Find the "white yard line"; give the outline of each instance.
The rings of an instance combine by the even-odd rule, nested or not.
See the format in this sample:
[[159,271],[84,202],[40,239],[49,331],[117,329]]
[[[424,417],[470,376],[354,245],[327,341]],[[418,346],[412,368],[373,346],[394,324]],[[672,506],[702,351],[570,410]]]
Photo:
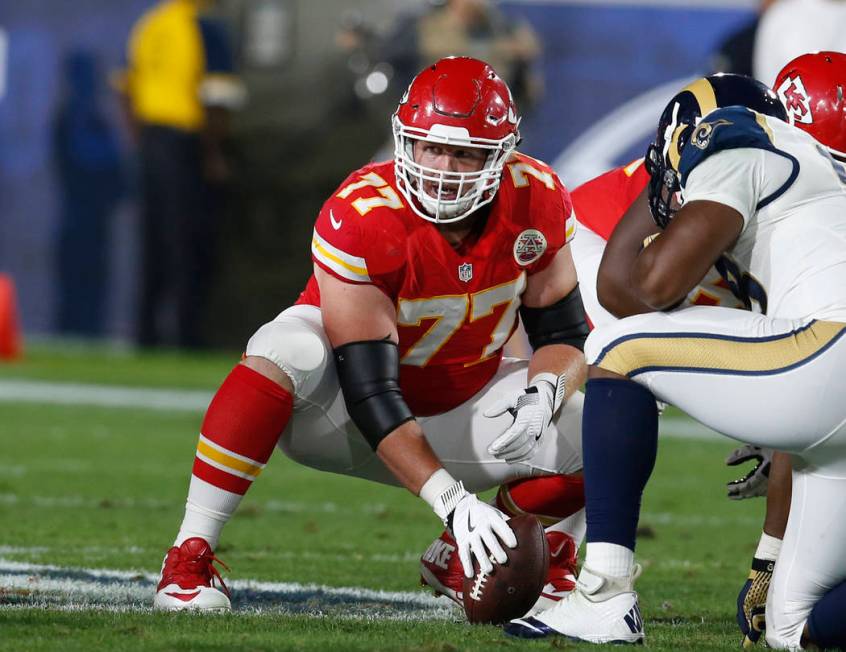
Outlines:
[[[239,613],[269,613],[360,620],[396,620],[407,621],[460,619],[459,610],[445,598],[437,598],[423,591],[410,592],[384,591],[358,587],[332,587],[324,585],[283,582],[269,582],[248,579],[228,581],[233,601],[233,610]],[[17,562],[0,557],[0,611],[37,608],[66,611],[91,610],[114,612],[149,612],[158,576],[150,572],[60,566]],[[649,562],[651,568],[692,569],[705,570],[724,567],[721,562],[697,560],[659,558]],[[3,547],[0,554],[25,550]]]
[[[414,564],[420,560],[420,551],[389,554],[352,552],[336,553],[325,553],[309,551],[295,551],[281,549],[275,550],[250,551],[250,557],[254,559],[310,561],[326,561],[342,563],[358,562],[397,564]],[[87,561],[94,559],[118,555],[125,556],[145,556],[154,552],[162,555],[163,549],[159,548],[153,550],[136,546],[62,546],[61,548],[44,546],[22,546],[0,545],[0,559],[11,557],[31,559],[36,558],[49,559],[51,555],[71,553]]]
[[[0,402],[52,404],[114,408],[128,408],[184,412],[203,412],[211,401],[212,393],[200,390],[171,389],[158,389],[73,383],[60,383],[41,381],[2,379],[0,383]],[[712,439],[721,437],[712,430],[686,417],[666,416],[659,420],[661,436],[692,439]]]
[[120,408],[134,408],[186,412],[194,412],[206,410],[213,393],[206,391],[169,388],[157,389],[120,386],[54,382],[11,379],[1,379],[0,384],[0,402],[23,402],[49,404],[78,405]]
[[[146,572],[103,569],[64,567],[17,562],[0,558],[0,594],[7,604],[0,604],[0,608],[45,607],[64,609],[101,609],[125,611],[149,611],[158,576]],[[333,587],[315,584],[268,582],[247,579],[228,582],[233,594],[233,607],[236,611],[255,612],[273,612],[286,614],[343,617],[358,619],[419,619],[439,620],[455,618],[456,613],[448,599],[438,599],[422,591],[414,592],[381,591],[359,587]]]

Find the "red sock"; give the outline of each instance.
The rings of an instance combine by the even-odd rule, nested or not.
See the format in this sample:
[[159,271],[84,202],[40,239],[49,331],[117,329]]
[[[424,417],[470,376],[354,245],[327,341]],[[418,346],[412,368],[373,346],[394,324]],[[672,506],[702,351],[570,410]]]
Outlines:
[[193,475],[214,486],[242,496],[267,463],[280,436],[290,420],[293,400],[291,394],[268,378],[240,363],[232,370],[216,393],[207,411],[202,426],[193,468]]
[[579,475],[554,475],[518,480],[501,486],[496,497],[497,507],[511,517],[524,513],[536,515],[544,526],[549,526],[579,511],[585,505],[583,476]]

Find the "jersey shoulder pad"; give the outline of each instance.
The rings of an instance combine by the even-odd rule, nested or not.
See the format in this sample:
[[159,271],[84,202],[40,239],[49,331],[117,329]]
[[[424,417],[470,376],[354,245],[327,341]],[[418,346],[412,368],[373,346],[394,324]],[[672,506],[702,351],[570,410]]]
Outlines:
[[765,116],[742,106],[733,106],[717,109],[707,114],[696,126],[688,144],[682,152],[679,167],[683,187],[691,171],[710,156],[721,151],[744,148],[773,149],[772,133]]
[[503,173],[502,186],[509,191],[523,190],[526,195],[544,195],[543,191],[553,191],[564,187],[554,170],[544,162],[519,152],[514,152],[505,165],[505,169]]
[[381,165],[370,165],[356,171],[346,179],[324,204],[315,223],[312,244],[312,255],[315,262],[334,275],[351,282],[380,284],[378,279],[396,272],[404,263],[407,231],[403,217],[407,209],[392,183],[393,173],[392,166],[388,175]]
[[515,153],[506,164],[500,190],[505,196],[506,200],[505,204],[510,207],[511,218],[518,227],[539,229],[549,234],[561,230],[561,242],[553,242],[559,248],[571,237],[574,230],[573,210],[570,195],[553,169],[544,162],[521,153]]
[[334,214],[349,216],[350,220],[355,223],[358,229],[365,232],[373,228],[384,229],[383,222],[392,223],[397,220],[390,218],[405,217],[410,211],[396,187],[393,165],[393,161],[381,163],[369,164],[353,172],[342,182],[325,203],[324,208],[330,208]]
[[575,218],[569,194],[554,171],[546,163],[522,154],[514,154],[506,165],[500,191],[505,195],[498,203],[502,210],[507,211],[503,218],[508,224],[509,235],[515,237],[514,256],[529,275],[535,274],[548,266],[559,250],[566,245],[575,233]]
[[380,212],[384,209],[391,211],[406,211],[407,207],[396,187],[393,161],[369,164],[351,173],[335,191],[332,196],[340,204],[346,204],[362,217],[370,214],[374,211]]

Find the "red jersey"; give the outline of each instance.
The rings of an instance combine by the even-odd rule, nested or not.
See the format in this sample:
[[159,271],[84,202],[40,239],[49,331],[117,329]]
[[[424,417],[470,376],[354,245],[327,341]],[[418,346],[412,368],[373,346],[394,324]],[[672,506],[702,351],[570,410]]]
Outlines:
[[630,206],[648,184],[650,177],[641,158],[621,167],[615,168],[581,185],[572,192],[572,200],[577,220],[607,241],[614,229]]
[[[324,271],[344,282],[375,285],[396,303],[400,361],[400,384],[412,413],[422,416],[443,413],[470,399],[494,376],[502,355],[502,348],[516,326],[518,309],[527,277],[544,269],[574,234],[575,224],[569,194],[556,175],[546,164],[516,152],[505,166],[498,193],[489,206],[488,218],[477,234],[471,234],[457,250],[451,246],[433,224],[419,217],[409,207],[396,186],[393,161],[368,165],[350,175],[324,205],[316,221],[312,240],[312,258]],[[313,275],[297,302],[320,306],[319,288]]]
[[[579,186],[572,192],[571,196],[577,220],[592,231],[607,241],[630,206],[646,187],[650,178],[642,158],[620,167],[615,168]],[[735,308],[743,308],[743,304],[733,295],[729,286],[713,266],[701,281],[688,295],[687,300],[692,305],[721,306]]]

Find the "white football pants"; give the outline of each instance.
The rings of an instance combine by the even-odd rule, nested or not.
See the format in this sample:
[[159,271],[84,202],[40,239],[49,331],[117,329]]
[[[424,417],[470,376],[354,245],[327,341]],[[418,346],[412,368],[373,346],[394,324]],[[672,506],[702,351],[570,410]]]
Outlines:
[[798,650],[802,630],[810,611],[823,594],[846,578],[846,377],[846,323],[780,319],[728,308],[694,306],[673,312],[638,315],[601,326],[589,336],[586,347],[587,362],[629,378],[648,388],[658,399],[677,406],[707,426],[737,440],[793,453],[793,493],[790,515],[780,556],[777,562],[767,604],[767,640],[771,647]]
[[[273,321],[260,328],[249,342],[245,353],[271,360],[287,373],[294,385],[294,411],[290,422],[280,439],[278,446],[288,457],[302,464],[319,470],[354,476],[396,486],[397,481],[376,455],[348,415],[332,358],[332,349],[324,332],[319,307],[298,305],[286,309]],[[532,458],[524,462],[510,463],[494,458],[487,451],[487,446],[511,425],[513,419],[507,413],[497,418],[485,418],[482,413],[502,396],[514,395],[527,385],[528,360],[504,359],[493,379],[469,401],[444,414],[417,418],[429,443],[449,473],[463,482],[468,491],[477,492],[517,479],[541,475],[573,473],[581,469],[581,420],[583,395],[579,392],[570,397],[542,438]]]

